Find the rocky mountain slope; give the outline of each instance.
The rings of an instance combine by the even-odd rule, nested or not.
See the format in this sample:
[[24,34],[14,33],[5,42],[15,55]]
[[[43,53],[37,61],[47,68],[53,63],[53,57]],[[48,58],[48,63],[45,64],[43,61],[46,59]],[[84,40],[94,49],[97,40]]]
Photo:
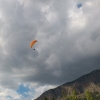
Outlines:
[[36,99],[34,100],[44,100],[45,95],[48,99],[49,97],[49,100],[52,100],[53,96],[56,100],[61,100],[62,95],[63,91],[66,95],[70,95],[74,89],[77,93],[78,94],[82,94],[87,90],[91,91],[92,92],[96,92],[100,93],[100,70],[95,70],[93,71],[88,74],[84,75],[77,79],[71,82],[68,82],[62,85],[61,85],[54,89],[51,89],[45,92],[40,96]]

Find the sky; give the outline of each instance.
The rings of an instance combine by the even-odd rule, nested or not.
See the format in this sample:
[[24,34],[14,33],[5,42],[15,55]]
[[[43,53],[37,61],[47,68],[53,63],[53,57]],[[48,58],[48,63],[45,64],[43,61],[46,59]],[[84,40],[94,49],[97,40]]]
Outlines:
[[[76,79],[83,75],[88,73],[94,70],[100,69],[100,0],[0,0],[0,100],[33,100],[39,96],[45,91],[49,89],[54,88],[62,84]],[[30,42],[35,39],[38,41],[33,48],[30,48]]]
[[82,4],[80,3],[76,5],[78,6],[76,7],[81,8],[82,6]]

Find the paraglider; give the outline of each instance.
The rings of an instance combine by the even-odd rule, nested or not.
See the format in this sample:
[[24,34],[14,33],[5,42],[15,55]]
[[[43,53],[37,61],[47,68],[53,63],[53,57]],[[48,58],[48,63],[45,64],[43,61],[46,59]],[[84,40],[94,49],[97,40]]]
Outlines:
[[[30,44],[30,48],[32,48],[35,44],[35,43],[39,41],[35,40],[33,40]],[[34,48],[33,50],[35,50]]]

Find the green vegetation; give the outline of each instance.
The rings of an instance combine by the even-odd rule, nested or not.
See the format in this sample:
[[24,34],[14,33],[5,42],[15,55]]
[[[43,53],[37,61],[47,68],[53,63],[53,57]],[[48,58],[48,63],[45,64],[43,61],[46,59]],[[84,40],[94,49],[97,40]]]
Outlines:
[[54,96],[53,99],[54,100],[55,100]]
[[65,92],[62,96],[62,100],[79,100],[77,98],[77,94],[75,90],[73,90],[71,95],[67,95],[69,96],[65,95]]
[[66,95],[64,94],[66,93],[63,93],[62,98],[61,100],[100,100],[100,96],[99,92],[92,92],[94,93],[87,91],[85,93],[85,95],[84,93],[82,97],[78,94],[77,94],[75,90],[71,93],[72,94],[68,96]]
[[45,95],[44,100],[49,100]]
[[[100,93],[98,92],[91,92],[87,90],[88,91],[84,91],[86,92],[82,94],[83,95],[77,94],[77,93],[74,89],[71,94],[72,95],[66,95],[66,92],[64,91],[63,90],[61,100],[100,100]],[[49,100],[45,95],[44,100]],[[56,100],[53,96],[52,100]]]
[[93,97],[89,91],[86,91],[85,96],[86,94],[86,100],[93,100]]

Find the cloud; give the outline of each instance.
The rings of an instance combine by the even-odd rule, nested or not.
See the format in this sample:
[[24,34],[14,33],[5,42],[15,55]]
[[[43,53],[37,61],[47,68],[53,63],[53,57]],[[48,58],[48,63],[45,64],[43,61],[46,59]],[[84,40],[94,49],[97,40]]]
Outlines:
[[[37,1],[31,0],[9,0],[9,2],[6,0],[0,0],[0,80],[1,92],[0,100],[8,100],[12,97],[14,99],[22,100],[23,98],[27,100],[31,100],[49,88],[54,87],[69,81],[73,80],[78,77],[91,71],[99,68],[100,62],[99,64],[100,56],[100,45],[99,47],[100,39],[100,26],[99,21],[100,23],[99,12],[99,0],[96,2],[93,0],[83,1],[75,0],[77,1],[69,0],[61,0],[63,1],[58,0],[54,1],[55,0],[35,0]],[[28,86],[30,90],[28,93],[28,97],[24,97],[16,92],[21,84]],[[39,42],[35,46],[35,51],[28,46],[33,39],[37,39]],[[82,5],[85,5],[78,10],[76,6],[80,1]],[[6,91],[10,91],[9,93],[14,93],[13,97],[11,94],[7,95]],[[5,95],[2,96],[3,92]],[[41,91],[42,92],[38,92],[38,90]]]
[[21,95],[18,94],[18,93],[11,89],[6,89],[0,86],[0,99],[3,100],[11,100],[11,99],[15,100],[16,99],[21,100]]

